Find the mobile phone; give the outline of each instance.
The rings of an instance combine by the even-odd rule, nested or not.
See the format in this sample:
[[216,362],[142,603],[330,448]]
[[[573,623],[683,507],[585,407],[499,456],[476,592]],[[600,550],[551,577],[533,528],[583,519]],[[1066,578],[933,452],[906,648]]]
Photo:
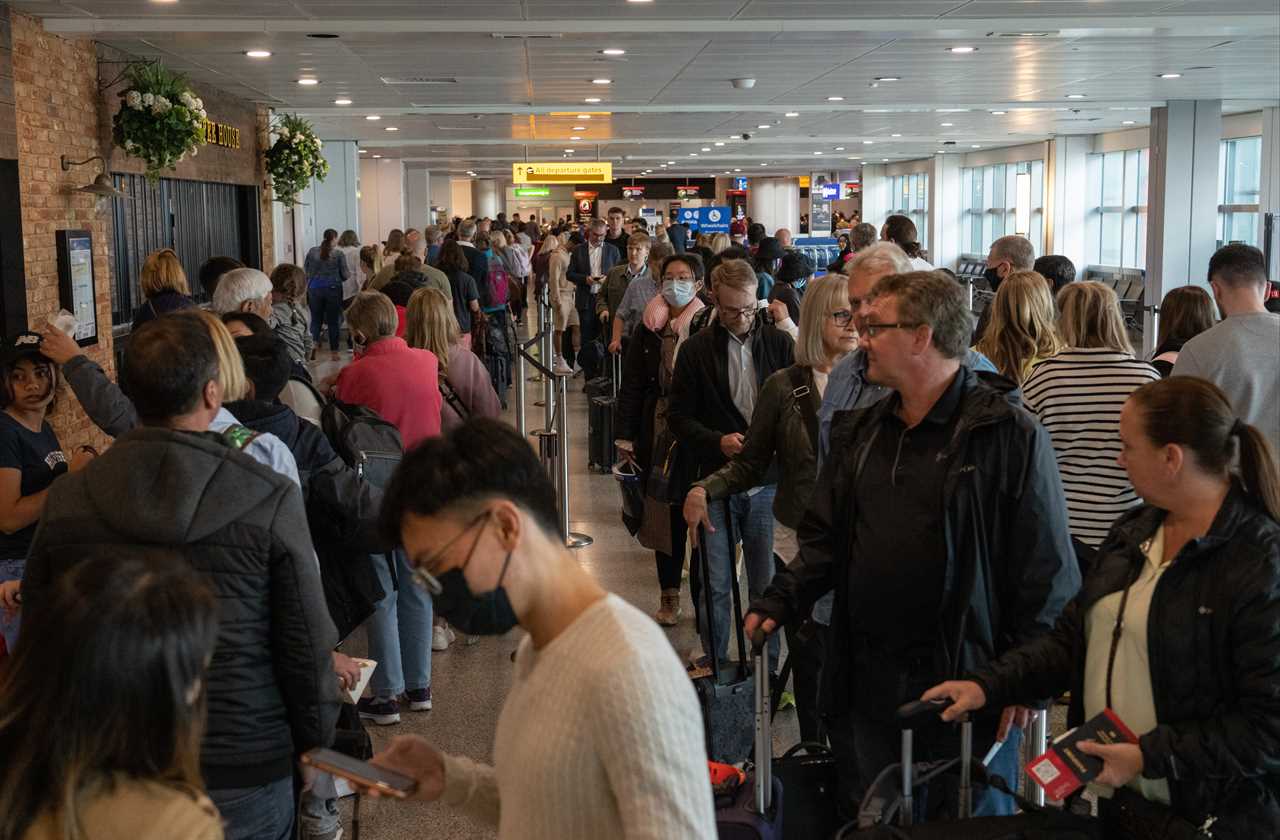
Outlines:
[[390,797],[404,799],[417,790],[416,780],[395,772],[368,763],[330,749],[322,748],[315,748],[303,754],[301,758],[303,763],[342,778],[349,780],[367,788],[372,788]]

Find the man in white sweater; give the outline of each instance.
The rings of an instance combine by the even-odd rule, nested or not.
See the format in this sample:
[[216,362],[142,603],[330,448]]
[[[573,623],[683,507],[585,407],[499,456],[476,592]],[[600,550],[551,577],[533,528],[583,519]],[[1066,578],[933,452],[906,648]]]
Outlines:
[[1268,285],[1263,254],[1258,248],[1240,244],[1232,244],[1219,249],[1209,261],[1209,280],[1224,321],[1188,341],[1180,351],[1172,375],[1197,376],[1211,381],[1224,391],[1241,420],[1257,427],[1271,443],[1273,457],[1280,458],[1280,314],[1268,312],[1265,307]]
[[690,681],[661,629],[644,613],[604,590],[565,548],[558,531],[554,489],[530,447],[511,427],[495,420],[474,419],[441,438],[430,439],[407,454],[388,489],[382,512],[384,529],[403,544],[415,571],[413,583],[431,591],[437,612],[468,634],[502,634],[520,625],[528,634],[518,649],[513,685],[500,714],[495,737],[493,766],[441,752],[417,736],[399,736],[373,762],[417,780],[414,799],[445,802],[498,829],[498,837],[540,840],[619,838],[716,838],[714,810],[698,703]]

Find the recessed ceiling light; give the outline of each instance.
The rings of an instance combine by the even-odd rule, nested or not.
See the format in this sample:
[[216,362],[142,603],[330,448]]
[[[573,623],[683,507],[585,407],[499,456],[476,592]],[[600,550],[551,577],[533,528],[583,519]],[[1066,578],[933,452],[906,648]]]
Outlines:
[[956,54],[966,54],[976,52],[978,48],[970,46],[957,46],[949,48],[949,52]]
[[977,149],[982,147],[980,144],[971,144],[971,148]]
[[319,84],[319,80],[315,78],[302,78],[297,80],[297,85],[308,86],[314,86]]
[[740,172],[743,171],[739,168],[736,168],[732,171],[735,172]]
[[1067,99],[1084,99],[1086,95],[1077,93],[1073,93],[1066,96]]
[[385,131],[392,132],[399,131],[399,128],[394,126],[389,126],[384,128]]
[[596,78],[591,80],[592,84],[601,85],[608,85],[612,84],[612,80],[608,78]]
[[814,150],[813,155],[819,156],[823,154],[823,152],[821,151],[815,151]]
[[900,77],[885,76],[883,77],[876,77],[874,81],[881,82],[895,82],[900,80]]
[[890,135],[892,136],[890,137],[897,138],[903,136],[899,133],[894,133]]
[[627,0],[627,2],[632,3],[649,3],[653,1],[651,0]]
[[760,163],[759,165],[763,167],[768,166],[768,164],[766,163]]
[[607,48],[600,51],[601,54],[608,56],[621,56],[626,54],[626,50],[617,48]]
[[826,101],[835,102],[844,101],[844,96],[829,96]]
[[865,140],[861,142],[864,144],[862,145],[871,145],[875,142],[871,140]]
[[795,118],[800,116],[799,112],[788,112],[783,115],[789,118]]
[[674,165],[675,163],[675,161],[674,160],[670,160],[666,162],[666,165]]
[[360,154],[365,154],[369,153],[367,149],[360,149],[358,150]]
[[732,174],[731,173],[729,170],[725,170],[723,174],[728,175]]
[[722,147],[726,144],[722,141],[717,141],[713,144],[718,147]]
[[270,57],[272,53],[266,50],[249,50],[245,52],[246,57],[262,59]]
[[993,115],[1004,115],[1008,112],[1001,110],[998,110],[989,112]]
[[584,99],[584,102],[588,104],[595,104],[601,102],[601,99],[597,97],[589,97]]
[[590,120],[593,116],[589,114],[578,114],[576,119],[583,120]]
[[569,139],[573,141],[577,141],[582,139],[581,136],[577,135],[572,135]]
[[834,151],[845,151],[845,147],[841,146],[837,146],[839,147],[834,147]]
[[1182,74],[1178,73],[1165,73],[1159,75],[1159,78],[1164,79],[1174,79],[1181,78]]
[[945,150],[936,150],[936,153],[939,154],[944,154],[946,153]]
[[689,153],[689,156],[693,156],[694,157],[698,156],[698,153]]
[[771,128],[771,124],[760,124],[756,127],[759,129],[767,129]]
[[1126,121],[1122,121],[1122,125],[1132,125],[1136,124],[1136,121],[1132,120],[1124,120]]
[[659,168],[667,168],[668,165],[664,163],[665,164],[660,164]]
[[335,105],[343,106],[352,105],[352,100],[348,98],[342,98],[334,100]]
[[884,158],[883,160],[882,158],[882,162],[889,162],[889,160],[888,158]]
[[583,126],[574,126],[573,125],[572,130],[576,132],[579,131],[585,131],[587,127]]
[[377,121],[383,119],[378,115],[367,115],[366,118],[367,121]]
[[382,155],[373,155],[372,157],[375,159],[381,159],[382,157]]
[[710,152],[712,148],[708,147],[701,147],[701,151],[704,152]]
[[563,151],[568,154],[571,154],[575,152],[575,149],[571,148],[567,148]]
[[943,122],[939,124],[942,127],[953,127],[955,123],[947,122]]

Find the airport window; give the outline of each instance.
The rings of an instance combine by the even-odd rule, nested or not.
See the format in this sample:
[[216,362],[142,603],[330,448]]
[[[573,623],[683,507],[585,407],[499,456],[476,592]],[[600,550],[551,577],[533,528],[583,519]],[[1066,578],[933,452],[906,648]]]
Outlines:
[[1008,234],[1020,234],[1030,239],[1039,254],[1043,251],[1044,203],[1044,165],[1042,159],[1017,163],[1005,163],[963,169],[964,223],[963,240],[968,253],[985,255],[993,241]]
[[916,227],[920,246],[927,249],[929,245],[928,218],[928,175],[924,173],[890,176],[891,206],[890,214],[899,214],[911,218]]
[[1219,200],[1217,230],[1218,247],[1235,241],[1257,246],[1259,204],[1261,188],[1261,136],[1224,140],[1220,146],[1219,179]]
[[1087,161],[1087,193],[1089,200],[1086,222],[1086,256],[1088,264],[1126,268],[1145,268],[1145,250],[1147,230],[1147,192],[1149,165],[1149,149],[1133,149],[1089,155]]

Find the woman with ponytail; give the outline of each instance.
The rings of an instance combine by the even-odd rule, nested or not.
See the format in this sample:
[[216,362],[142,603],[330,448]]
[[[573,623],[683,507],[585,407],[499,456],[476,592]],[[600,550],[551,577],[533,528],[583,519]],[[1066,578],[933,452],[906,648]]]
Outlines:
[[918,242],[918,232],[914,223],[908,216],[896,214],[888,217],[882,227],[880,236],[881,240],[895,243],[906,253],[912,264],[912,271],[926,271],[933,270],[934,266],[924,259],[921,246]]
[[322,245],[311,248],[304,262],[304,268],[308,281],[308,292],[311,314],[311,332],[315,347],[319,348],[321,328],[328,326],[330,351],[333,360],[339,359],[339,333],[342,317],[344,288],[349,276],[348,263],[343,253],[337,246],[338,232],[332,228],[324,231]]
[[1274,451],[1258,429],[1240,420],[1220,388],[1200,378],[1177,376],[1143,385],[1130,395],[1121,413],[1122,463],[1144,504],[1123,514],[1111,528],[1078,595],[1049,634],[1007,654],[966,680],[945,683],[925,693],[925,700],[948,696],[956,701],[943,715],[947,721],[988,704],[996,708],[1072,691],[1068,726],[1078,725],[1109,709],[1136,735],[1136,743],[1082,744],[1082,751],[1102,759],[1100,813],[1123,836],[1247,838],[1280,836],[1280,483]]

